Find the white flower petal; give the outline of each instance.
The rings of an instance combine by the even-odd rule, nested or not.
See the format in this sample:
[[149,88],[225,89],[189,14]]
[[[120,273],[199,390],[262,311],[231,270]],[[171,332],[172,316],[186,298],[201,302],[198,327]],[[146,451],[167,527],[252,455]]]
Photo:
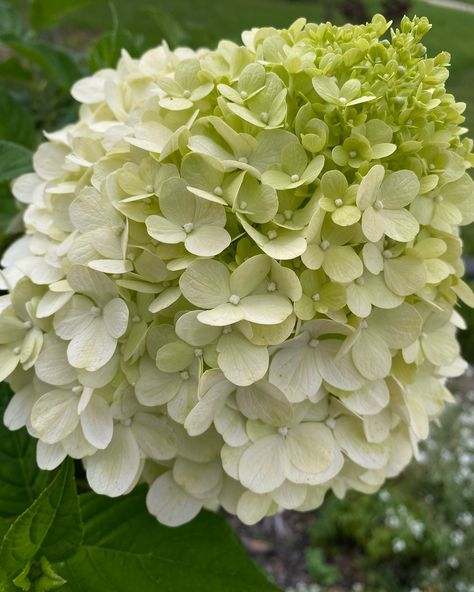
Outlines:
[[116,424],[111,442],[105,450],[100,450],[85,460],[85,464],[88,482],[95,493],[116,497],[127,492],[136,479],[141,468],[139,448],[131,428]]

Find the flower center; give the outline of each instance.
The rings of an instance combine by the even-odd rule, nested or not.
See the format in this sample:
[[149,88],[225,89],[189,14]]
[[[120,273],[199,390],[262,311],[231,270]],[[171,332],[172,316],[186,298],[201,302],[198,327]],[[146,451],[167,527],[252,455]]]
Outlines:
[[384,250],[382,254],[385,259],[391,258],[392,257],[392,253],[391,250],[387,249],[385,250]]
[[185,223],[183,226],[184,231],[188,234],[193,231],[194,227],[193,223],[191,222],[187,222],[189,223]]
[[216,186],[213,191],[215,195],[220,196],[224,195],[223,194],[223,190],[221,186]]
[[13,348],[13,354],[15,355],[19,355],[21,351],[21,348],[18,346],[17,346]]
[[276,230],[271,230],[269,231],[268,231],[267,235],[270,240],[275,240],[273,239],[277,238],[278,234]]
[[357,285],[362,286],[366,283],[365,282],[364,278],[360,277],[356,279],[355,282]]
[[268,112],[262,111],[260,114],[260,120],[264,123],[268,123],[269,119],[269,115]]
[[185,371],[180,372],[180,378],[184,381],[188,380],[189,378],[189,372]]
[[190,98],[191,94],[190,90],[189,89],[185,89],[183,92],[183,97],[187,99]]
[[441,195],[437,195],[435,199],[436,203],[442,203],[443,201],[443,196]]
[[248,203],[246,201],[242,201],[240,204],[240,208],[244,210],[248,207]]
[[378,210],[380,210],[384,208],[384,207],[383,203],[379,200],[377,200],[374,205],[374,208]]
[[267,291],[270,292],[275,292],[277,288],[276,283],[274,282],[269,282],[267,285]]
[[149,193],[153,193],[154,191],[154,186],[150,184],[149,183],[146,187],[146,192]]
[[309,346],[313,348],[317,347],[319,343],[319,340],[317,339],[311,339],[309,343]]
[[283,436],[284,437],[286,437],[288,433],[289,429],[287,426],[283,426],[278,429],[279,434]]
[[343,200],[341,198],[337,198],[334,203],[337,207],[341,207],[343,204]]
[[238,158],[239,162],[246,164],[248,163],[248,159],[244,156]]
[[232,332],[232,328],[229,326],[225,326],[223,329],[223,334],[230,334]]
[[197,348],[194,350],[194,354],[196,358],[198,358],[202,357],[203,353],[203,350],[201,348]]
[[292,174],[290,178],[293,183],[298,182],[300,180],[300,176],[297,174]]
[[320,245],[322,250],[325,251],[330,247],[330,244],[328,240],[323,240]]
[[347,99],[344,97],[340,97],[339,99],[340,103],[344,104],[347,103]]
[[132,422],[131,418],[126,418],[122,420],[121,419],[121,424],[126,427],[130,427]]
[[353,150],[352,149],[349,153],[350,158],[356,158],[357,156],[357,151]]
[[83,387],[79,385],[77,385],[72,388],[72,392],[77,395],[82,393],[83,389]]
[[365,330],[366,328],[367,330],[368,325],[367,321],[364,319],[363,319],[360,324],[361,329]]
[[312,295],[312,300],[315,302],[319,302],[321,298],[319,293],[316,293]]
[[90,314],[95,318],[101,315],[101,310],[100,308],[96,306],[92,306],[90,310]]
[[243,91],[240,91],[240,97],[245,100],[248,96],[248,94],[245,90],[241,90]]
[[234,305],[238,305],[240,302],[240,296],[239,296],[236,294],[232,294],[229,298],[229,302]]

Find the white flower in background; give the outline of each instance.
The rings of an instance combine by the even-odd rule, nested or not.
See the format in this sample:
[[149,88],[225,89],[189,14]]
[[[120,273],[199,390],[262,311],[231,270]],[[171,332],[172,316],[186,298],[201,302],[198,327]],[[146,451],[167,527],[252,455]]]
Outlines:
[[[223,507],[249,525],[284,508],[308,511],[321,505],[328,490],[341,497],[350,489],[373,493],[406,466],[447,402],[453,401],[445,381],[465,370],[454,333],[465,325],[454,309],[458,299],[474,307],[474,296],[463,279],[459,227],[474,221],[474,184],[467,171],[472,161],[472,142],[463,138],[461,107],[445,89],[447,54],[427,59],[420,40],[429,27],[425,18],[406,19],[383,48],[388,58],[374,69],[371,56],[389,26],[378,14],[365,26],[308,25],[300,18],[288,30],[258,29],[243,34],[243,46],[225,41],[215,51],[155,48],[134,60],[124,51],[116,70],[103,70],[74,84],[71,95],[81,103],[79,121],[47,136],[34,155],[34,171],[15,180],[12,191],[24,210],[25,234],[3,254],[0,287],[6,294],[0,297],[0,379],[7,379],[14,392],[3,419],[10,430],[25,426],[38,441],[36,457],[41,468],[54,469],[68,456],[83,460],[90,487],[110,497],[125,494],[142,480],[150,484],[147,507],[163,524],[175,526],[190,520],[202,509]],[[423,93],[443,97],[429,106],[418,99]],[[403,553],[406,542],[395,539],[393,552]],[[466,528],[471,517],[459,516],[459,527]]]

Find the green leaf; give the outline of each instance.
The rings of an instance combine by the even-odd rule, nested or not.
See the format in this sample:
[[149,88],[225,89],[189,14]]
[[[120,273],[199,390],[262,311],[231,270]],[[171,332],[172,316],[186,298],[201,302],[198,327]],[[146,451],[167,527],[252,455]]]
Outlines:
[[12,179],[24,173],[32,170],[32,152],[23,146],[10,141],[0,140],[0,182]]
[[[3,421],[0,421],[0,518],[12,518],[23,512],[31,504],[44,488],[49,479],[50,473],[39,470],[36,464],[36,442],[27,433],[25,429],[12,432],[3,425]],[[0,386],[0,416],[3,417],[4,411],[12,394],[7,384],[3,382]]]
[[4,537],[0,550],[0,565],[7,578],[14,578],[22,571],[29,562],[41,557],[45,557],[50,561],[63,561],[74,553],[81,543],[82,531],[79,504],[74,477],[74,465],[72,460],[67,460],[59,469],[50,483],[28,509],[16,519]]
[[76,80],[82,76],[82,74],[74,58],[65,50],[43,42],[30,39],[26,39],[14,34],[7,33],[0,36],[0,41],[39,67],[50,80],[60,87],[68,90]]
[[2,182],[0,185],[0,230],[5,229],[9,226],[10,222],[19,212],[9,186],[8,182]]
[[88,4],[92,1],[90,0],[30,0],[29,18],[32,28],[39,29],[50,27],[56,23],[62,15],[81,6]]
[[4,80],[11,80],[24,82],[32,80],[32,73],[26,68],[24,66],[16,56],[11,56],[0,63],[0,78]]
[[33,119],[30,111],[3,89],[0,88],[0,139],[10,141],[31,148],[33,144],[35,131]]
[[119,29],[116,31],[108,32],[102,35],[93,46],[89,54],[88,62],[91,73],[103,68],[116,67],[122,49],[126,49],[130,55],[135,56],[139,55],[143,49],[143,36],[131,32],[126,29]]
[[0,34],[6,32],[14,32],[19,34],[23,32],[24,27],[21,16],[17,8],[12,1],[5,0],[0,0]]
[[237,541],[230,528],[222,517],[208,512],[203,512],[189,524],[174,529],[161,525],[147,512],[145,504],[145,489],[141,487],[130,494],[121,498],[111,499],[91,494],[81,495],[81,504],[85,525],[83,545],[77,554],[55,568],[68,582],[64,588],[64,592],[129,592],[134,589],[143,592],[239,592],[277,592],[278,588],[269,582],[248,557]]

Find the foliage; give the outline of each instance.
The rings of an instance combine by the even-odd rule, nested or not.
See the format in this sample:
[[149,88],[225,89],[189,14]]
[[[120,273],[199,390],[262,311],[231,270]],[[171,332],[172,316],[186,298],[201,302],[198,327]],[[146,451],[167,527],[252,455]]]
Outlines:
[[[34,442],[24,429],[13,433],[1,428],[0,436],[0,534],[7,534],[0,552],[2,569],[14,569],[12,577],[0,571],[0,578],[15,579],[0,584],[8,592],[20,589],[40,592],[60,587],[65,590],[134,590],[138,573],[142,590],[175,590],[176,564],[182,565],[181,574],[195,574],[193,590],[232,590],[227,584],[235,573],[244,574],[245,590],[275,590],[246,560],[220,518],[204,513],[188,527],[172,531],[157,525],[143,510],[143,489],[115,502],[89,494],[77,496],[73,490],[72,463],[66,464],[52,476],[36,467]],[[115,67],[121,47],[126,47],[132,55],[137,56],[164,36],[172,45],[213,46],[223,35],[235,38],[241,29],[257,24],[267,24],[270,15],[275,25],[283,25],[302,12],[302,4],[295,2],[291,16],[285,3],[219,2],[215,11],[205,2],[202,11],[212,26],[188,10],[188,2],[166,3],[166,13],[155,1],[146,8],[124,2],[138,19],[134,23],[143,33],[133,34],[120,23],[134,21],[119,14],[119,19],[111,19],[110,30],[98,36],[87,29],[79,53],[66,48],[69,29],[62,35],[48,29],[62,19],[64,23],[93,22],[101,31],[110,18],[108,6],[76,10],[88,0],[32,0],[27,10],[32,30],[25,25],[24,10],[16,10],[21,2],[0,0],[0,38],[3,45],[0,69],[0,253],[21,229],[8,180],[31,168],[31,150],[40,142],[42,129],[50,130],[76,119],[77,108],[69,96],[70,85],[79,77],[104,67]],[[412,516],[438,525],[439,537],[421,550],[410,538],[411,528],[401,528],[396,537],[408,540],[407,553],[417,562],[431,592],[438,585],[461,592],[471,592],[466,583],[471,579],[469,555],[473,542],[468,530],[471,501],[463,498],[471,483],[459,481],[458,474],[466,475],[466,455],[472,455],[472,435],[462,421],[460,429],[467,441],[459,444],[453,463],[449,455],[431,486],[443,490],[431,499],[429,491],[425,501],[429,508],[419,508],[420,502],[414,505]],[[472,63],[462,41],[472,26],[470,15],[446,16],[442,9],[423,6],[423,12],[430,12],[439,23],[440,34],[435,33],[427,44],[443,50],[446,43],[460,44],[455,50],[453,86],[460,97],[470,97],[467,82]],[[369,567],[374,573],[374,586],[383,586],[383,572],[377,573],[375,555],[384,550],[389,564],[392,560],[382,524],[377,544],[368,553],[365,543],[356,540],[357,547],[370,557]],[[322,583],[336,577],[334,570],[317,547],[308,552],[308,562]],[[70,556],[59,564],[55,540],[59,534],[70,534],[74,540],[65,552]],[[447,554],[439,560],[440,570],[430,574],[424,555],[439,558],[443,548]],[[394,501],[394,512],[414,504],[404,491]],[[130,542],[129,531],[117,529],[117,515],[134,529],[136,541]],[[317,21],[322,12],[318,5],[304,8]],[[11,551],[19,540],[23,555],[15,553],[14,568],[11,563]],[[149,560],[148,575],[135,571],[135,566]],[[434,517],[433,506],[444,505],[442,521]],[[97,579],[104,565],[110,568],[107,581]],[[77,526],[79,499],[84,525]],[[100,535],[105,531],[112,531],[111,544]],[[190,581],[184,576],[179,588],[184,592]],[[2,387],[3,404],[12,396]],[[85,540],[74,554],[83,528]],[[460,526],[454,533],[449,531],[450,521]],[[184,549],[184,563],[182,555],[182,539],[190,542]],[[202,545],[202,555],[195,555],[196,545]],[[440,460],[435,451],[429,463]],[[27,533],[35,533],[35,541],[28,540]],[[215,558],[208,571],[208,559]],[[205,562],[207,571],[203,574],[201,567]],[[358,513],[355,501],[352,512]]]

